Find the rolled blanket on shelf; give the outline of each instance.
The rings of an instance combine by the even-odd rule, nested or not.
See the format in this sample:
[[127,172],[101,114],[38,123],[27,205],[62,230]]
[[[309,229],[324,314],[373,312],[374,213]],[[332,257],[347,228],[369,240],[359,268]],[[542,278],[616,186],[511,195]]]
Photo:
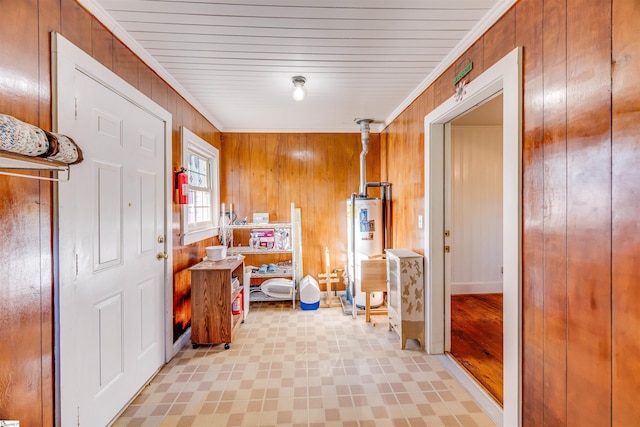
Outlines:
[[40,157],[58,161],[69,164],[75,164],[80,163],[83,159],[82,152],[73,139],[65,135],[61,134],[48,132],[33,125],[21,121],[11,116],[4,114],[0,114],[0,150],[23,155],[35,157]]
[[39,156],[47,152],[50,147],[49,141],[44,131],[32,125],[23,122],[11,116],[0,114],[0,149],[19,154],[30,156]]
[[71,137],[61,134],[51,134],[57,139],[58,153],[47,157],[50,159],[56,160],[73,165],[80,163],[83,159],[82,151]]

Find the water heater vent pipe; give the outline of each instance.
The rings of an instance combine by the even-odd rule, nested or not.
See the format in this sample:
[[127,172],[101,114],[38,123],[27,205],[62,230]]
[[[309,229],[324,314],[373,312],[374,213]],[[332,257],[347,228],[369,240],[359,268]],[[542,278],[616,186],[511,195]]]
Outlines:
[[360,154],[360,177],[359,196],[363,197],[367,197],[366,174],[366,156],[368,153],[369,142],[370,124],[374,121],[371,119],[359,119],[355,122],[360,125],[362,147],[362,151]]

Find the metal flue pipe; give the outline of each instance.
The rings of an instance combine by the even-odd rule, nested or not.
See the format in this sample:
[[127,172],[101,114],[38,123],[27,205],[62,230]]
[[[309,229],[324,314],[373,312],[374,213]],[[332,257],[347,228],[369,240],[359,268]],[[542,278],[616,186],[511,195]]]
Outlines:
[[366,174],[366,155],[368,154],[370,123],[374,120],[370,119],[360,119],[355,122],[360,125],[362,147],[362,151],[360,154],[360,178],[359,195],[362,197],[367,197]]

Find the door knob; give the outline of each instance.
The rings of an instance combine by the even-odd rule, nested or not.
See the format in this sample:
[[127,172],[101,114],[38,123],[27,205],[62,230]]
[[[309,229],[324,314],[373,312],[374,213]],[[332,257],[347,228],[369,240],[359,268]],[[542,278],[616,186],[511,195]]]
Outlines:
[[158,252],[156,256],[158,260],[164,260],[168,259],[168,254],[164,252]]

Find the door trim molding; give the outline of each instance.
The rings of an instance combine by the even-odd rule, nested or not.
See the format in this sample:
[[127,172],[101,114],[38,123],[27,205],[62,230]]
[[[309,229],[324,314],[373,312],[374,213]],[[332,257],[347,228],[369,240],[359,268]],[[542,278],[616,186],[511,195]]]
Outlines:
[[458,101],[452,96],[425,117],[424,204],[427,225],[424,230],[425,254],[429,260],[425,276],[426,302],[426,348],[430,354],[442,354],[445,350],[445,308],[444,265],[444,152],[445,124],[499,92],[503,93],[503,262],[504,268],[503,284],[504,304],[503,314],[504,322],[504,413],[500,425],[521,426],[522,380],[521,376],[522,314],[521,206],[522,182],[521,161],[522,155],[522,47],[517,47],[467,85],[465,98]]
[[[165,248],[168,258],[164,263],[163,334],[164,338],[163,349],[165,364],[176,354],[173,344],[173,327],[172,323],[173,309],[173,284],[172,263],[173,247],[171,227],[173,190],[172,157],[172,115],[168,111],[90,56],[58,33],[53,32],[51,40],[52,58],[52,130],[57,131],[59,120],[72,120],[75,113],[72,109],[71,103],[62,101],[75,94],[66,92],[74,83],[68,80],[75,70],[84,73],[142,109],[155,116],[164,123],[164,192],[163,197],[165,209],[164,213],[165,219],[163,224]],[[59,362],[61,353],[60,328],[60,315],[53,321],[56,329],[55,356]],[[58,262],[54,267],[57,280],[55,287],[58,299],[63,289],[60,274],[59,256],[56,258]],[[59,218],[56,211],[56,223],[55,228],[57,235],[54,240],[58,246],[53,249],[55,253],[60,254],[60,237],[57,223]],[[61,379],[57,373],[56,396],[73,391],[71,390],[61,390]],[[56,417],[59,423],[64,405],[59,397],[57,400]],[[56,206],[58,206],[57,186],[56,189]],[[56,303],[59,307],[61,302],[56,299]]]

